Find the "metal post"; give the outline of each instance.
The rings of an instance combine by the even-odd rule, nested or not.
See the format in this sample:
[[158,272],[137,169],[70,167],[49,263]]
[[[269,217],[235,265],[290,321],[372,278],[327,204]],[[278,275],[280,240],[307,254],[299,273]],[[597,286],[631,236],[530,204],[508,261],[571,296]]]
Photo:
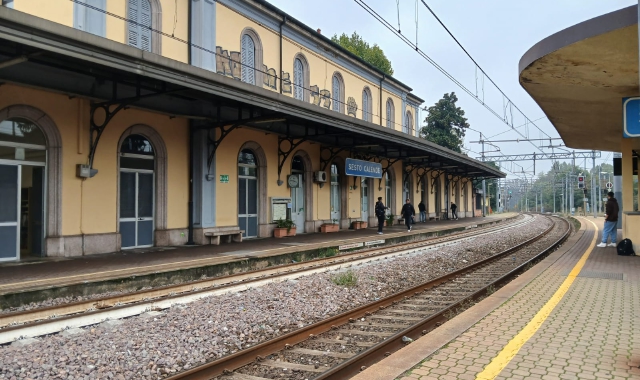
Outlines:
[[[595,200],[596,194],[594,190],[595,190],[595,179],[593,175],[591,176],[592,188],[592,206],[593,210],[594,218],[597,218],[597,209],[595,206]],[[595,174],[596,159],[595,154],[595,150],[593,150],[592,153],[592,170]]]
[[[483,177],[482,185],[483,193],[483,208],[482,213],[484,218],[486,215],[486,181]],[[482,150],[481,154],[483,163],[485,160],[485,156],[484,152],[485,152],[483,136],[481,132],[479,132],[480,134],[480,140],[482,143]]]
[[[622,159],[622,153],[614,153],[613,160],[614,160],[613,164],[614,166],[613,187],[612,191],[614,192],[614,196],[617,200],[619,205],[619,209],[623,211],[622,188],[622,178],[621,173],[616,174],[615,170],[616,162],[617,161]],[[622,229],[622,217],[618,217],[617,229]],[[639,10],[640,13],[640,7]]]

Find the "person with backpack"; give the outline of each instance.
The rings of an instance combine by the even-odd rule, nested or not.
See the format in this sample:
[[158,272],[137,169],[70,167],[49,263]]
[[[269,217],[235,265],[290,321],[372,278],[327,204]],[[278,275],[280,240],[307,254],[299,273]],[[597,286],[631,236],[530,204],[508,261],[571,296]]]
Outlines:
[[420,214],[420,222],[426,222],[426,208],[423,202],[424,201],[421,201],[418,206]]
[[607,195],[608,199],[606,206],[606,210],[604,227],[602,237],[602,242],[596,246],[599,247],[607,247],[607,242],[608,238],[610,238],[610,242],[608,245],[610,247],[616,247],[618,212],[619,214],[619,207],[617,201],[614,197],[614,193],[609,191]]
[[382,197],[378,197],[378,201],[376,203],[375,208],[375,212],[376,216],[378,219],[378,234],[383,234],[382,230],[386,219],[386,210],[389,207],[385,207],[385,206],[382,201]]
[[407,197],[405,205],[403,205],[401,212],[402,217],[403,216],[404,220],[409,232],[411,231],[413,218],[415,214],[415,210],[414,206],[410,203],[410,199],[408,198]]

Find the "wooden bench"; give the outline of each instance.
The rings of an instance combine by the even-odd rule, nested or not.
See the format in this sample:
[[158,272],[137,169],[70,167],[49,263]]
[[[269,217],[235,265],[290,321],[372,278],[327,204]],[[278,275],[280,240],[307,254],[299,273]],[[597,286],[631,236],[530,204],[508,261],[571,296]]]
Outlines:
[[228,243],[235,242],[242,243],[242,235],[245,231],[240,229],[236,227],[226,228],[223,227],[217,231],[213,232],[205,232],[204,236],[209,239],[209,244],[216,245],[220,245],[222,236],[224,238],[224,242]]

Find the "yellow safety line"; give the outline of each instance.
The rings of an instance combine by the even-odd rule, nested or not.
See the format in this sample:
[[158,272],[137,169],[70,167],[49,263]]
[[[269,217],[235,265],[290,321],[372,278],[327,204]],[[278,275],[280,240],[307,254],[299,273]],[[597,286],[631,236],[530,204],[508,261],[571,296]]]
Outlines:
[[594,226],[595,230],[593,239],[589,247],[576,264],[570,273],[550,299],[538,312],[531,320],[476,377],[477,380],[494,380],[517,354],[524,344],[535,334],[562,299],[579,274],[596,244],[598,236],[598,227],[592,221],[588,220]]

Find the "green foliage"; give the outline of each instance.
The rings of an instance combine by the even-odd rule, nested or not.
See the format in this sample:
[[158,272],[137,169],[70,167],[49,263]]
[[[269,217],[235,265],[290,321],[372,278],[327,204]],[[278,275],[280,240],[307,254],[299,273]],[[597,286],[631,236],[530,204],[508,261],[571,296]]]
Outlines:
[[339,273],[332,277],[332,279],[331,279],[333,283],[339,286],[345,286],[349,287],[357,285],[357,278],[354,272],[350,270],[348,271]]
[[394,72],[392,68],[391,63],[382,50],[377,44],[371,45],[365,41],[355,32],[350,36],[344,33],[340,36],[334,35],[331,40],[378,69],[386,74],[391,76]]
[[318,257],[320,258],[331,257],[336,256],[337,252],[337,248],[333,247],[326,247],[324,248],[320,248]]
[[290,231],[292,227],[296,226],[295,225],[295,224],[292,220],[288,219],[282,220],[284,219],[280,219],[276,221],[277,228],[287,228],[287,231]]
[[420,132],[421,137],[436,144],[460,153],[463,145],[465,133],[465,129],[469,127],[465,113],[461,108],[456,106],[458,99],[454,92],[449,94],[445,93],[442,99],[428,109],[428,114],[425,120],[425,125]]
[[[540,196],[542,196],[542,202],[545,212],[554,212],[554,183],[555,185],[555,209],[557,213],[562,212],[563,196],[565,185],[565,178],[570,175],[569,184],[573,186],[574,206],[577,213],[580,206],[584,213],[585,204],[583,200],[585,197],[583,190],[578,188],[576,176],[580,174],[584,175],[587,189],[586,196],[590,204],[592,194],[591,179],[594,172],[594,181],[600,190],[596,197],[599,200],[606,196],[607,189],[604,186],[609,179],[613,179],[613,166],[609,164],[596,165],[595,169],[577,166],[573,166],[570,162],[554,162],[552,169],[548,172],[539,173],[533,184],[527,193],[523,193],[517,194],[520,197],[524,198],[528,196],[530,210],[535,210],[536,194],[538,194],[538,204],[540,204]],[[518,209],[516,202],[511,201],[511,210]],[[517,189],[513,189],[515,199]],[[603,174],[600,172],[611,173],[611,175]]]
[[392,226],[394,222],[394,216],[393,214],[389,214],[386,218],[387,226]]

